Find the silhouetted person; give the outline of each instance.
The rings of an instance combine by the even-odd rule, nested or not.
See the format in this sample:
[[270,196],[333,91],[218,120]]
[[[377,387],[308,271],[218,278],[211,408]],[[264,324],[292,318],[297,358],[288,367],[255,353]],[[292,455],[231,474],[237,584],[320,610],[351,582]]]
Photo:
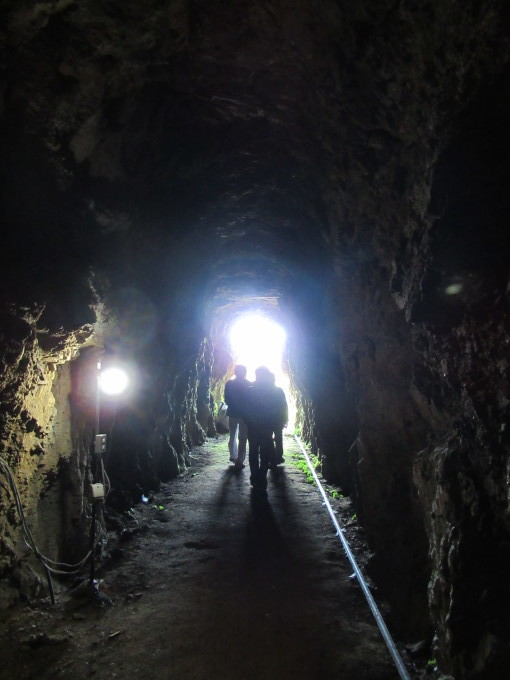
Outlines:
[[273,431],[275,415],[274,385],[271,373],[267,367],[261,366],[255,370],[256,380],[248,390],[245,415],[248,426],[250,481],[253,487],[259,489],[265,489],[267,485],[267,472],[269,465],[274,459],[274,452]]
[[246,455],[247,429],[246,421],[243,417],[247,392],[248,389],[251,384],[246,378],[247,368],[242,365],[237,365],[234,370],[235,377],[226,383],[224,394],[224,400],[228,407],[227,414],[229,422],[229,456],[230,460],[239,469],[243,468]]
[[275,450],[275,460],[270,462],[270,467],[284,463],[283,452],[283,428],[288,424],[288,404],[283,389],[275,386],[275,377],[272,373],[272,383],[274,391],[271,397],[273,404],[273,412],[274,416],[273,425],[273,430]]

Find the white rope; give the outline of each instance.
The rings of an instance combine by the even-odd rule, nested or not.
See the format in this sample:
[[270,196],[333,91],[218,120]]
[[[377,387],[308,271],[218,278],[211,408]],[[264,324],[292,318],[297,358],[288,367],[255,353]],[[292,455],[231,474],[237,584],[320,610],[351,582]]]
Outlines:
[[323,504],[327,509],[347,556],[353,568],[357,578],[384,640],[402,680],[410,680],[409,674],[392,638],[365,580],[340,526],[336,516],[330,504],[328,497],[316,473],[312,463],[302,443],[298,437],[294,435],[317,486],[323,498]]

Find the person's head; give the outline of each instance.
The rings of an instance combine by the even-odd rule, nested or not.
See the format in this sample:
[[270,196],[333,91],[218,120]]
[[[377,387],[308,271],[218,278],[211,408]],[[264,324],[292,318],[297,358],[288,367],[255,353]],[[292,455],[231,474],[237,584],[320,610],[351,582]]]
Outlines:
[[256,382],[261,383],[267,384],[271,384],[271,377],[272,375],[269,369],[265,366],[260,366],[255,370]]
[[237,365],[234,370],[234,373],[237,378],[245,378],[246,376],[247,370],[246,366],[242,365]]

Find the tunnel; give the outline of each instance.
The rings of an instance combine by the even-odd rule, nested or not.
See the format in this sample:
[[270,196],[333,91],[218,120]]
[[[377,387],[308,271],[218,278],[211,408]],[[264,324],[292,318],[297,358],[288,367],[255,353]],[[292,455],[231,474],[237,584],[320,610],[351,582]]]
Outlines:
[[[42,551],[60,562],[78,562],[87,550],[92,504],[89,499],[95,434],[108,433],[104,464],[113,488],[104,504],[120,515],[187,471],[201,448],[221,435],[217,417],[236,360],[228,337],[232,324],[245,314],[258,314],[279,324],[286,333],[282,368],[296,405],[296,429],[319,463],[322,477],[351,500],[371,554],[369,573],[391,611],[397,634],[404,643],[424,641],[440,672],[451,678],[504,678],[510,659],[509,592],[510,544],[509,378],[510,52],[508,7],[503,1],[323,0],[206,2],[202,0],[20,0],[1,5],[0,212],[1,219],[0,386],[1,399],[0,552],[0,602],[4,611],[36,601],[47,588],[39,564],[27,552],[6,469],[10,470],[29,526]],[[125,367],[130,387],[119,397],[103,396],[97,413],[97,365]]]

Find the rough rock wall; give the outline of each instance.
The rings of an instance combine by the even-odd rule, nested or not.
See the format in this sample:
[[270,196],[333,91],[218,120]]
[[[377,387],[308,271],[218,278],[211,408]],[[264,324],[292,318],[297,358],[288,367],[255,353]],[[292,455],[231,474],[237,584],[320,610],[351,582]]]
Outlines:
[[[432,567],[429,595],[430,607],[438,638],[439,655],[444,665],[461,677],[468,672],[493,673],[490,677],[497,677],[507,665],[509,650],[507,612],[510,594],[506,576],[510,558],[508,478],[509,452],[507,429],[509,374],[508,328],[509,310],[505,295],[496,295],[494,300],[484,300],[486,318],[482,321],[468,313],[460,325],[449,330],[430,329],[417,331],[417,343],[421,348],[419,388],[424,410],[438,411],[444,419],[443,427],[428,435],[429,445],[416,454],[413,466],[414,482],[423,505]],[[424,389],[431,379],[434,383],[434,389]]]
[[510,651],[508,641],[510,632],[506,615],[510,600],[510,592],[505,575],[510,561],[508,481],[509,445],[507,430],[510,353],[508,334],[510,318],[507,222],[509,210],[508,154],[510,150],[506,121],[510,110],[510,77],[507,69],[492,83],[487,84],[459,122],[455,135],[439,161],[434,183],[431,209],[442,209],[431,233],[430,261],[420,294],[412,310],[413,342],[416,349],[415,384],[421,409],[443,419],[443,427],[436,427],[427,447],[417,455],[414,466],[414,480],[424,507],[432,566],[429,600],[438,638],[447,643],[438,645],[441,661],[457,675],[496,677],[504,674]]
[[[379,234],[380,219],[368,200],[353,225],[358,231],[338,261],[334,296],[337,306],[339,353],[359,414],[359,432],[355,448],[359,511],[376,554],[371,569],[392,603],[396,620],[405,625],[408,636],[427,636],[430,624],[435,632],[435,652],[442,669],[460,677],[501,677],[509,659],[507,612],[508,588],[504,574],[508,569],[508,442],[506,436],[508,380],[508,276],[506,224],[508,212],[508,163],[502,160],[508,147],[508,135],[498,123],[507,93],[508,79],[494,80],[492,95],[484,87],[473,107],[483,107],[485,114],[457,144],[458,163],[447,170],[457,178],[456,187],[448,186],[449,211],[443,204],[444,216],[439,220],[437,202],[431,198],[432,181],[427,169],[434,159],[434,153],[416,156],[406,180],[407,215],[401,212],[405,202],[391,199],[386,191],[385,218],[394,223],[404,220],[400,247],[391,244],[391,232],[383,249],[362,247],[367,220]],[[497,127],[492,145],[492,161],[469,141]],[[437,173],[437,182],[445,182],[445,171]],[[493,184],[493,190],[480,192],[479,187]],[[460,285],[461,294],[454,294],[453,284]],[[465,174],[466,163],[475,171]]]
[[[431,4],[421,7],[425,15],[434,11],[435,31],[419,36],[419,20],[399,4],[369,37],[372,59],[383,59],[386,84],[375,83],[365,61],[359,62],[357,76],[380,106],[370,106],[370,119],[354,121],[373,141],[370,152],[366,148],[347,181],[339,168],[328,198],[332,245],[336,246],[335,273],[323,294],[331,299],[333,324],[315,343],[322,359],[326,347],[331,353],[329,372],[341,379],[335,364],[341,364],[350,400],[356,405],[358,434],[353,448],[326,441],[322,453],[327,459],[350,460],[353,489],[375,554],[371,569],[392,604],[396,624],[408,638],[428,637],[432,627],[436,632],[436,650],[442,668],[464,678],[483,671],[497,678],[508,655],[503,605],[496,615],[493,598],[508,598],[499,565],[481,567],[476,555],[479,544],[508,564],[506,466],[509,447],[504,443],[505,417],[507,305],[505,291],[508,268],[487,255],[487,239],[475,238],[475,255],[484,266],[459,277],[467,289],[479,289],[468,312],[473,314],[463,330],[444,334],[417,326],[424,322],[421,295],[431,271],[445,264],[431,242],[430,230],[443,209],[431,195],[434,169],[450,129],[444,122],[477,92],[481,102],[488,92],[480,87],[481,73],[475,51],[483,54],[486,47],[475,9],[461,16],[465,8]],[[443,241],[455,269],[462,270],[466,264],[457,259],[459,241],[470,240],[470,216],[464,211],[454,242]],[[410,68],[395,69],[400,58],[376,47],[386,31],[400,46],[402,39],[405,31]],[[318,449],[327,425],[319,426],[318,399],[307,405],[306,433]],[[493,127],[507,89],[504,82],[493,80],[494,95],[487,104],[488,118],[479,125]],[[485,418],[484,430],[466,439],[465,428],[472,431],[477,417],[466,409],[466,391],[474,391]],[[451,326],[453,317],[464,319],[466,308],[445,305],[436,295],[426,301]],[[478,233],[492,232],[492,195],[486,195],[486,216],[477,227]],[[448,456],[443,441],[461,426],[461,455],[456,445]],[[508,252],[507,241],[498,234],[490,251]],[[470,613],[485,606],[485,620],[472,627]],[[477,167],[481,153],[464,153],[463,162]],[[491,7],[486,7],[484,28],[491,32]],[[331,379],[330,403],[342,392]],[[315,369],[315,357],[304,360],[309,374]],[[486,588],[489,571],[495,579],[491,595]],[[495,175],[509,176],[500,163]],[[464,183],[466,198],[472,190],[471,182]],[[453,25],[464,39],[453,39]],[[506,137],[503,130],[499,141],[506,150]],[[474,309],[484,307],[484,321]],[[431,441],[430,457],[422,452]],[[474,126],[470,135],[480,135],[480,129]],[[407,102],[393,100],[398,92]],[[481,573],[469,577],[470,569]],[[499,193],[508,196],[508,186]],[[427,317],[425,325],[437,322]],[[451,171],[462,174],[458,166]]]
[[[87,491],[91,478],[89,452],[95,430],[96,410],[96,364],[100,359],[106,368],[115,357],[108,347],[113,335],[103,327],[84,326],[76,331],[61,331],[56,336],[38,328],[41,309],[31,313],[11,308],[2,311],[2,457],[12,470],[30,529],[41,552],[52,559],[75,563],[87,553],[90,516]],[[189,464],[189,448],[204,441],[205,433],[198,420],[198,406],[207,399],[211,361],[208,346],[198,332],[193,345],[188,335],[184,346],[178,336],[167,338],[164,346],[168,353],[174,348],[172,359],[153,343],[122,359],[131,370],[134,383],[132,393],[124,398],[100,397],[99,429],[108,434],[108,447],[104,459],[114,490],[108,500],[115,508],[125,509],[140,501],[141,495],[158,489],[160,482],[178,474]],[[0,502],[2,507],[1,550],[2,604],[10,605],[20,597],[31,598],[46,592],[41,583],[42,568],[27,552],[22,539],[21,525],[6,478],[2,477]],[[124,323],[124,333],[128,337],[134,330]],[[97,344],[102,339],[107,348]]]
[[[2,364],[1,401],[2,406],[1,455],[12,471],[32,534],[41,552],[53,558],[72,558],[83,546],[83,479],[87,450],[73,440],[71,406],[68,398],[71,391],[69,364],[93,333],[90,326],[51,337],[38,324],[42,309],[4,308],[2,312]],[[42,572],[34,559],[25,559],[28,554],[22,538],[21,521],[15,510],[12,492],[3,474],[1,488],[2,518],[1,522],[2,602],[9,605],[20,596],[30,597],[42,593],[38,586]]]
[[444,419],[443,428],[435,430],[428,446],[416,455],[414,465],[414,481],[424,508],[432,565],[429,599],[443,663],[461,676],[469,670],[498,675],[506,666],[509,652],[507,612],[510,594],[506,576],[510,558],[508,479],[509,453],[507,426],[509,374],[508,328],[509,320],[508,295],[501,292],[484,300],[484,320],[467,311],[460,325],[450,329],[431,328],[416,330],[417,344],[420,348],[419,381],[420,396],[427,395],[429,400],[421,407],[440,413]]

